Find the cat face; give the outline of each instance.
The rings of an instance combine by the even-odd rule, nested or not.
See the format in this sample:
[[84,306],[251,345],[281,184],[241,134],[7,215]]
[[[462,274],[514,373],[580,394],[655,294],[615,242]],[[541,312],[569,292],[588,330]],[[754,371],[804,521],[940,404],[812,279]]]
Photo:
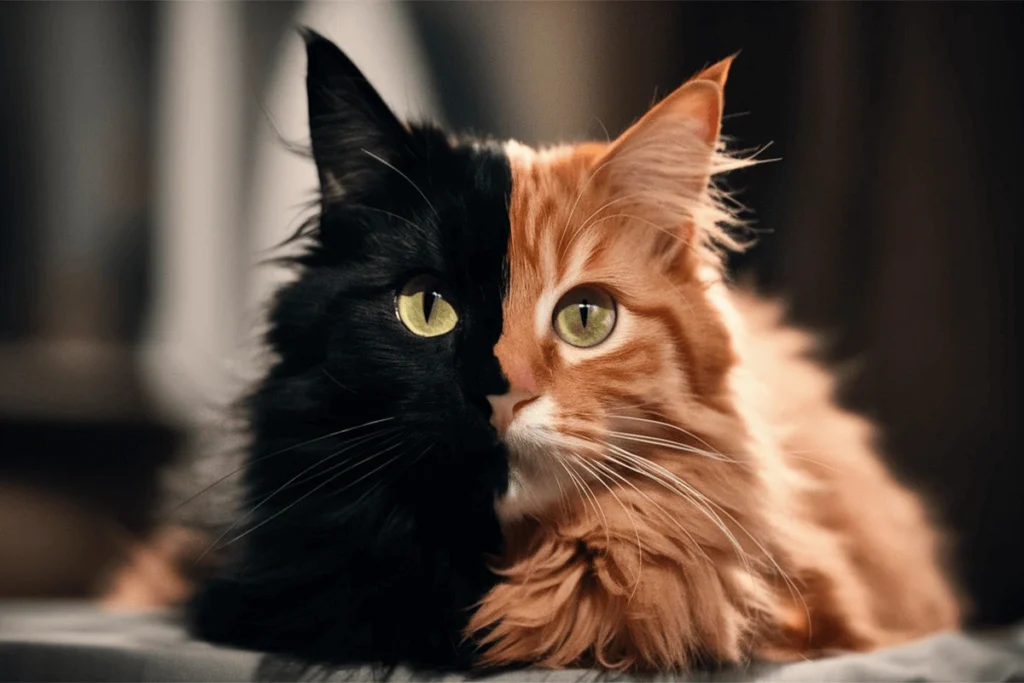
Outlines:
[[726,162],[715,155],[721,112],[721,87],[729,62],[724,62],[703,73],[662,102],[614,143],[564,147],[538,152],[511,142],[504,147],[512,170],[512,199],[510,203],[510,289],[504,304],[504,328],[495,352],[512,387],[507,395],[491,398],[495,423],[510,448],[512,464],[509,492],[498,505],[504,519],[543,512],[572,491],[578,497],[597,480],[613,480],[608,461],[627,467],[635,452],[658,439],[680,442],[681,425],[701,422],[710,410],[722,409],[723,382],[732,362],[730,340],[707,290],[720,274],[714,244],[730,239],[714,227],[728,217],[708,192],[709,177]]
[[[421,464],[414,475],[423,486],[442,473],[451,478],[444,487],[490,488],[492,497],[504,490],[504,457],[489,421],[488,394],[504,393],[508,386],[492,350],[499,337],[506,287],[510,170],[507,158],[496,147],[455,144],[436,128],[408,128],[396,119],[351,63],[332,45],[322,40],[310,42],[308,87],[313,150],[321,180],[322,208],[313,240],[299,261],[303,272],[298,281],[280,292],[274,305],[269,342],[281,359],[261,391],[269,413],[252,421],[258,430],[269,423],[290,422],[311,433],[350,429],[353,439],[380,433],[355,452],[392,447],[388,455],[403,462],[391,472]],[[459,461],[459,454],[479,453],[472,463]]]
[[[432,482],[443,471],[445,489],[463,485],[495,498],[499,514],[506,519],[541,511],[586,473],[588,451],[605,450],[617,433],[650,437],[653,418],[678,396],[713,395],[730,358],[724,334],[705,301],[706,278],[717,270],[697,223],[715,225],[720,210],[707,194],[721,114],[721,88],[728,63],[717,65],[666,99],[615,142],[535,151],[519,144],[458,143],[434,128],[409,127],[398,121],[364,78],[333,45],[323,40],[309,44],[308,84],[312,146],[321,182],[322,210],[300,281],[278,294],[269,342],[283,359],[259,394],[278,412],[280,390],[306,389],[300,424],[336,428],[340,414],[364,418],[362,424],[346,424],[356,438],[368,438],[348,459],[379,446],[391,461],[416,462],[429,470],[412,475]],[[267,414],[254,421],[257,428],[283,420]]]

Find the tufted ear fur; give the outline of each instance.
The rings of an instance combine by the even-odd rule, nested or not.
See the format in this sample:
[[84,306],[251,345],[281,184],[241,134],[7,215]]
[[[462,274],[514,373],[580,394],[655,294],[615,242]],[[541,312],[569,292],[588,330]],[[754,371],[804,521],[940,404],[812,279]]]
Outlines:
[[307,93],[310,131],[313,155],[317,166],[323,200],[327,204],[359,193],[378,174],[387,170],[386,164],[395,165],[408,148],[408,131],[357,67],[334,43],[307,27],[300,31],[306,43],[307,61]]
[[652,236],[654,254],[671,261],[678,255],[681,245],[739,247],[720,226],[732,218],[709,185],[714,174],[748,165],[752,162],[730,158],[719,152],[724,95],[723,90],[733,58],[729,57],[702,71],[657,104],[613,142],[607,151],[595,164],[595,172],[606,173],[613,197],[633,215],[659,230],[645,232]]

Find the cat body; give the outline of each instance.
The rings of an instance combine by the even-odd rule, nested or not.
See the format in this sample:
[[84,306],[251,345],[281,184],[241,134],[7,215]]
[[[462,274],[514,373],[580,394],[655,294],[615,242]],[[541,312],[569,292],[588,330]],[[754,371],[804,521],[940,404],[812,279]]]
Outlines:
[[[505,428],[516,486],[499,506],[506,523],[506,555],[497,569],[503,578],[474,615],[469,631],[481,630],[485,663],[532,661],[555,667],[590,665],[621,669],[673,670],[700,663],[803,658],[837,651],[868,650],[958,626],[958,599],[940,569],[941,544],[918,498],[894,479],[875,451],[870,423],[835,406],[833,378],[806,357],[812,350],[809,337],[782,324],[778,306],[726,283],[722,250],[738,246],[721,227],[731,222],[728,202],[710,183],[711,176],[744,163],[719,153],[722,94],[731,59],[694,76],[613,142],[536,151],[510,144],[513,184],[510,255],[512,278],[497,354],[509,376],[521,407]],[[581,349],[541,326],[549,305],[581,283],[597,283],[615,296],[617,319],[604,341]]]
[[[244,473],[246,498],[234,527],[218,541],[229,559],[218,575],[202,588],[191,606],[192,629],[200,638],[326,664],[365,662],[443,669],[469,666],[469,651],[461,636],[471,607],[496,580],[486,562],[503,548],[493,502],[507,487],[507,457],[490,424],[486,395],[505,391],[508,386],[491,351],[500,333],[508,220],[505,202],[509,181],[507,160],[484,145],[454,145],[434,127],[409,129],[397,121],[351,62],[328,41],[308,32],[308,87],[313,151],[321,176],[323,201],[314,234],[296,263],[301,276],[279,291],[270,309],[267,345],[277,360],[244,404],[252,437]],[[457,297],[464,314],[455,333],[429,339],[409,332],[396,314],[395,290],[425,271],[445,278],[448,295]]]
[[322,199],[318,218],[303,231],[298,280],[282,288],[271,305],[267,343],[277,360],[244,405],[253,437],[245,470],[246,504],[224,542],[229,560],[192,602],[193,631],[202,638],[328,664],[366,662],[434,668],[531,664],[677,670],[701,661],[810,655],[835,649],[865,649],[956,625],[957,605],[936,561],[936,539],[916,498],[895,482],[872,451],[868,424],[832,405],[830,377],[802,357],[805,337],[781,327],[767,304],[729,288],[723,274],[722,251],[740,246],[726,229],[734,217],[710,180],[717,173],[749,164],[721,153],[719,135],[727,60],[703,72],[666,98],[615,141],[536,150],[517,144],[454,139],[433,127],[401,124],[352,63],[328,40],[307,31],[310,128]]

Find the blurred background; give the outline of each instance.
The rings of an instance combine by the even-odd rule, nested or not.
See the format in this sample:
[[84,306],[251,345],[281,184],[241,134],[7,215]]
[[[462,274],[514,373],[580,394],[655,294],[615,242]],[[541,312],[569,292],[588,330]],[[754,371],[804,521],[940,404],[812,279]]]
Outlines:
[[977,624],[994,624],[1024,618],[1024,475],[1017,423],[1014,259],[1022,225],[1021,3],[704,3],[700,2],[254,3],[0,2],[0,597],[84,597],[90,595],[130,538],[144,538],[168,501],[158,473],[181,458],[203,459],[195,436],[252,375],[246,361],[262,301],[282,275],[257,263],[300,222],[316,182],[312,165],[285,148],[306,141],[302,46],[293,28],[304,22],[340,43],[399,113],[531,143],[613,136],[699,68],[742,49],[727,86],[725,132],[747,148],[773,143],[766,156],[780,160],[745,171],[729,181],[754,213],[761,243],[732,265],[791,303],[793,320],[823,334],[823,354],[847,379],[841,401],[878,419],[895,469],[930,495],[937,515],[954,533],[956,566],[975,603]]

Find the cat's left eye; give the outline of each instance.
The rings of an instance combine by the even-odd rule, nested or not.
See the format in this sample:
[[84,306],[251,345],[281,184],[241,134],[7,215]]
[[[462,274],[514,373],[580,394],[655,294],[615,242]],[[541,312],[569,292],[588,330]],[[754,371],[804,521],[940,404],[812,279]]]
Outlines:
[[552,324],[555,331],[562,340],[573,346],[584,348],[596,346],[609,337],[615,326],[616,318],[616,307],[614,299],[603,289],[590,285],[585,285],[574,288],[561,297],[554,310]]
[[412,278],[401,290],[396,297],[396,308],[399,319],[412,333],[422,337],[437,337],[452,331],[458,322],[458,315],[452,304],[445,296],[443,283],[436,277],[429,275],[423,275]]

